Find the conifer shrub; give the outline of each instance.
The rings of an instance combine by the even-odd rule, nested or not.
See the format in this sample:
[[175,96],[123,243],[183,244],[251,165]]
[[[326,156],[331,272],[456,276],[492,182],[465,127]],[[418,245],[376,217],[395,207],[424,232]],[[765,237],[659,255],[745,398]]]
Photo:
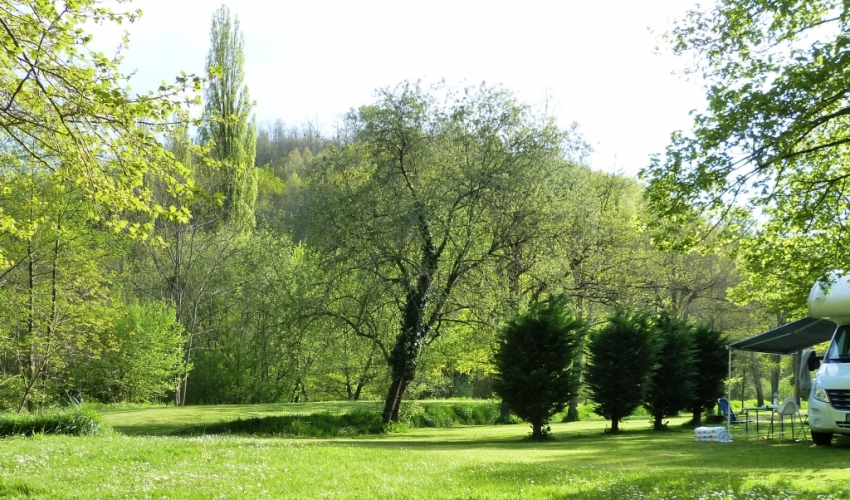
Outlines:
[[[729,342],[728,337],[721,331],[706,324],[697,324],[693,331],[693,342],[695,353],[695,366],[696,372],[692,404],[691,402],[692,424],[698,427],[701,423],[701,415],[707,410],[713,408],[717,401],[724,393],[724,383],[728,374],[728,352],[726,347]],[[717,416],[707,415],[706,419],[707,423],[717,423],[711,419]],[[723,417],[719,417],[722,422]]]
[[664,418],[678,415],[679,411],[689,409],[694,399],[694,390],[697,375],[693,334],[693,329],[685,321],[662,313],[656,320],[657,354],[649,380],[649,384],[643,406],[652,417],[654,430],[662,430],[667,427],[662,423]]
[[514,317],[501,329],[498,350],[495,356],[495,371],[493,389],[507,404],[512,412],[532,426],[532,440],[546,439],[549,431],[548,425],[550,417],[564,409],[579,387],[578,379],[573,373],[578,350],[586,331],[586,323],[569,311],[565,298],[556,297],[532,306],[529,310]]
[[636,412],[643,403],[650,383],[650,376],[655,366],[658,346],[656,327],[650,316],[646,313],[618,310],[609,319],[606,325],[591,334],[588,350],[588,362],[585,367],[585,380],[595,404],[593,412],[611,421],[611,432],[618,432],[620,421]]

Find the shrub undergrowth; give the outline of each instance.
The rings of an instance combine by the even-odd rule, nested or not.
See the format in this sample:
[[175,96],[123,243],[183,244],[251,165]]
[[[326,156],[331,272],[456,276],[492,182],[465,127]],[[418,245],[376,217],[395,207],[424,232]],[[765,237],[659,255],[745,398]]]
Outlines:
[[403,431],[410,428],[429,427],[451,427],[465,425],[491,425],[497,422],[500,406],[498,402],[490,401],[468,401],[453,403],[421,403],[414,400],[402,404],[400,422],[389,426],[383,424],[380,413],[376,411],[356,410],[346,413],[332,413],[326,412],[305,414],[276,415],[245,418],[187,427],[176,432],[180,435],[225,434],[325,438],[345,437]]
[[21,413],[6,413],[0,414],[0,437],[18,435],[31,436],[37,434],[93,435],[109,429],[107,425],[103,423],[99,414],[89,409],[73,408],[74,409],[49,410],[39,414]]
[[180,435],[219,434],[239,434],[296,437],[310,437],[323,438],[344,437],[380,433],[384,431],[384,426],[380,415],[376,412],[356,410],[350,413],[342,414],[335,414],[326,412],[306,415],[278,415],[262,417],[240,418],[235,420],[200,426],[193,426],[180,431]]
[[500,415],[500,401],[472,401],[443,404],[439,403],[425,404],[415,401],[409,401],[402,404],[400,415],[401,423],[411,428],[422,427],[451,427],[459,425],[491,425],[496,423]]

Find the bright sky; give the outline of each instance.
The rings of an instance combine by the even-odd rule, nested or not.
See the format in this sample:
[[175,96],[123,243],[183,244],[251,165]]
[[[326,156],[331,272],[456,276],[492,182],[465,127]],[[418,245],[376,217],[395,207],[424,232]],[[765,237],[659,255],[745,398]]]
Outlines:
[[[508,2],[503,0],[434,0],[416,2],[401,0],[313,0],[291,1],[243,0],[227,4],[240,21],[245,40],[246,80],[261,124],[281,119],[290,125],[316,119],[327,134],[343,113],[373,100],[374,90],[409,79],[432,83],[444,79],[451,85],[503,84],[527,103],[540,106],[548,93],[555,114],[565,127],[573,121],[596,152],[588,159],[593,168],[636,175],[654,153],[662,153],[672,131],[691,128],[690,110],[704,108],[704,93],[700,84],[672,74],[684,64],[662,47],[663,55],[655,54],[662,33],[692,4],[691,0],[653,0],[645,3],[632,0],[530,0]],[[138,71],[131,83],[135,90],[148,90],[164,80],[170,83],[180,71],[202,75],[209,46],[209,27],[212,14],[221,4],[220,0],[136,0],[129,6],[142,9],[145,15],[135,24],[122,26],[131,33],[131,47],[125,55],[124,71]],[[99,45],[110,37],[97,33]]]

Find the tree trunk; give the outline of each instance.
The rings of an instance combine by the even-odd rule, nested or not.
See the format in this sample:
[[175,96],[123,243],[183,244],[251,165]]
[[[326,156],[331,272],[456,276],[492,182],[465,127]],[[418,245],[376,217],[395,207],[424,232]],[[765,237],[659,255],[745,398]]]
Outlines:
[[505,401],[502,401],[500,407],[500,415],[498,421],[502,423],[506,423],[509,421],[511,413],[510,409],[508,405]]
[[570,400],[566,417],[566,422],[576,422],[580,420],[578,408],[581,383],[584,353],[584,348],[586,337],[585,335],[581,340],[577,349],[578,353],[574,361],[572,372],[573,381],[577,390],[575,395]]
[[[420,333],[410,328],[413,324],[417,324],[418,320],[410,314],[405,314],[405,326],[398,338],[390,358],[392,370],[391,377],[391,383],[385,403],[385,407],[382,415],[384,423],[398,422],[400,405],[405,392],[410,383],[414,380],[416,363],[424,341]],[[414,309],[413,299],[409,294],[407,310]]]
[[695,428],[701,426],[701,414],[704,409],[700,406],[694,406],[692,409],[692,422]]
[[349,393],[349,399],[355,401],[359,401],[361,396],[362,390],[365,386],[372,378],[369,373],[373,359],[374,351],[374,345],[373,349],[368,358],[366,364],[363,368],[357,382],[353,395]]
[[663,415],[659,414],[655,414],[657,415],[654,415],[653,430],[657,431],[664,430],[663,419]]
[[34,338],[35,332],[35,303],[34,280],[35,270],[31,242],[28,245],[28,262],[27,266],[28,274],[28,307],[27,330],[26,338],[30,345],[28,355],[25,360],[25,371],[26,379],[25,390],[18,408],[18,413],[22,412],[25,405],[31,414],[34,410],[33,402],[30,397],[31,392],[37,379],[36,355]]
[[398,421],[399,406],[406,389],[415,377],[417,363],[430,330],[430,326],[425,317],[434,276],[438,268],[438,255],[432,240],[429,227],[423,215],[420,214],[420,230],[423,240],[421,266],[415,285],[408,287],[402,318],[401,330],[389,359],[392,371],[391,382],[383,413],[383,420],[385,424]]
[[566,422],[576,422],[580,420],[578,411],[579,397],[577,393],[570,400],[566,417]]
[[615,433],[619,432],[619,422],[620,418],[612,417],[611,422],[611,433]]
[[764,396],[762,384],[762,376],[759,363],[754,361],[752,368],[753,381],[756,391],[757,402],[757,406],[764,406]]
[[384,424],[388,424],[392,422],[399,422],[399,417],[400,405],[405,391],[411,380],[407,380],[403,378],[396,378],[394,375],[388,394],[382,416]]
[[771,398],[773,393],[779,394],[780,371],[780,367],[781,355],[771,355],[770,360],[772,364],[771,369]]
[[531,439],[534,440],[544,440],[545,436],[542,429],[543,423],[539,421],[531,421],[532,428],[532,432]]

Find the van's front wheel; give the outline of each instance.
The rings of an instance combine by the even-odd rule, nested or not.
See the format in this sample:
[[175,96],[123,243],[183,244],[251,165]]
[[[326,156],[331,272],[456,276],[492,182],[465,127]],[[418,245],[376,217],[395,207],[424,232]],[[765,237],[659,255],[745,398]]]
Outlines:
[[815,445],[820,446],[829,446],[831,443],[833,435],[832,433],[824,433],[815,431],[811,431],[811,438]]

